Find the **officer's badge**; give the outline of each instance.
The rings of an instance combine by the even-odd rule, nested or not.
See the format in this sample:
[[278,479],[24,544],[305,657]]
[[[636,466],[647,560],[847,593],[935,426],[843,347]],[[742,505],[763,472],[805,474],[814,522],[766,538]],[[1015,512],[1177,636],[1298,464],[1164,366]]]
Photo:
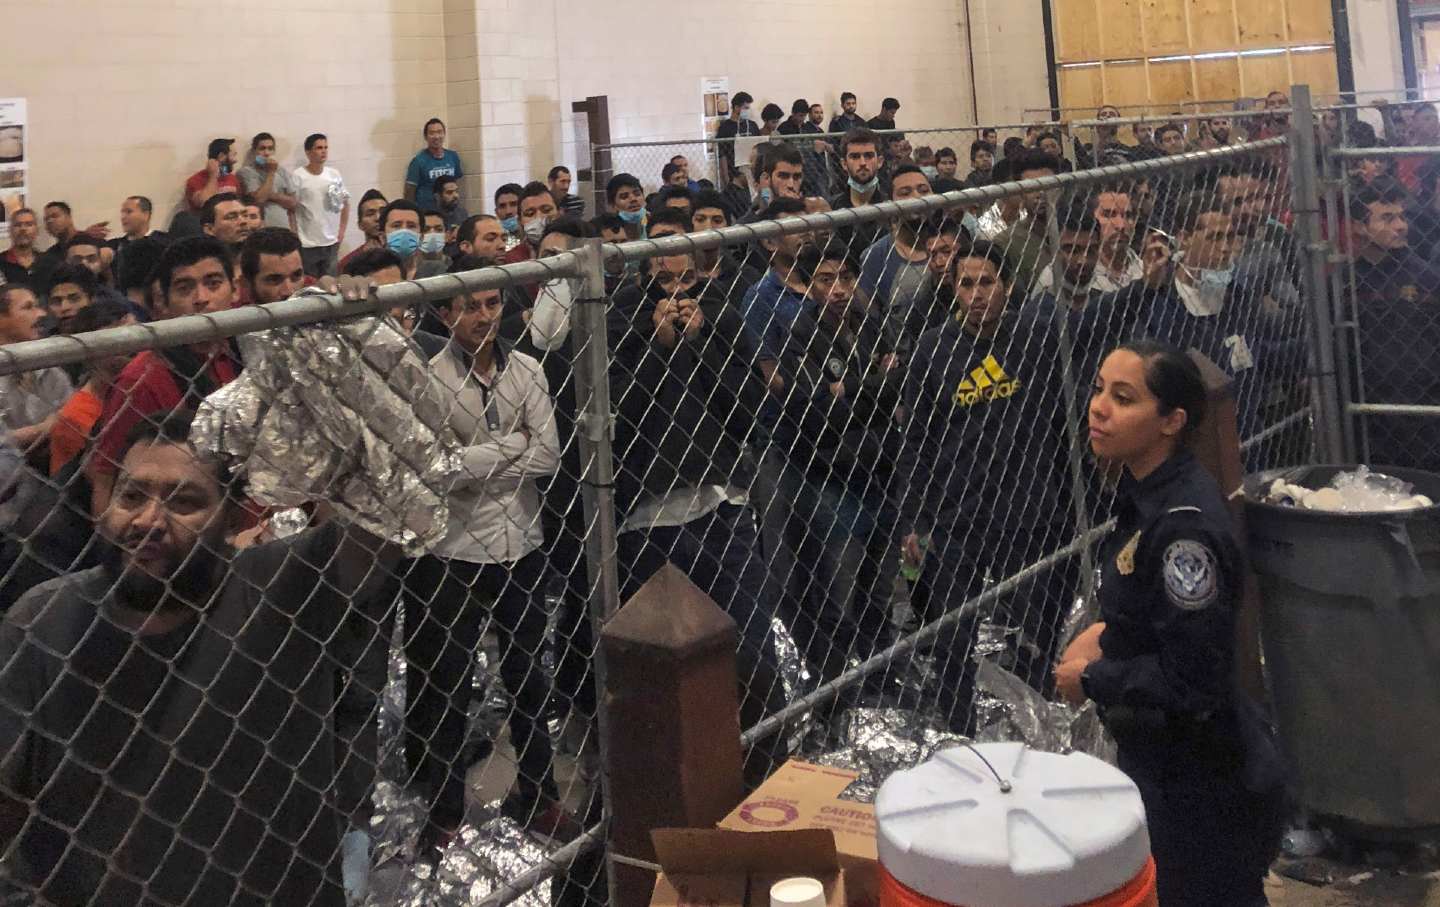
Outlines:
[[1134,560],[1141,534],[1140,532],[1136,532],[1116,556],[1116,568],[1121,575],[1131,575],[1134,570]]
[[828,360],[827,366],[830,372],[837,380],[844,377],[845,365],[841,358],[833,357]]
[[1162,569],[1167,596],[1181,610],[1194,611],[1203,609],[1214,603],[1218,596],[1218,569],[1214,555],[1206,545],[1195,540],[1185,539],[1172,542],[1164,552]]
[[1419,298],[1419,291],[1417,287],[1413,285],[1407,285],[1399,288],[1398,295],[1401,300],[1410,303],[1417,302]]

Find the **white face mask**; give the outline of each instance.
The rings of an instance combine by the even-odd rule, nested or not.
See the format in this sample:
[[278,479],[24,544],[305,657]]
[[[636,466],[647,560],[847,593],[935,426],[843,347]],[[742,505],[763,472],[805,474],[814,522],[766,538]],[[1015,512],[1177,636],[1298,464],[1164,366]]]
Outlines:
[[1201,317],[1217,315],[1224,309],[1233,275],[1233,266],[1217,269],[1190,268],[1182,263],[1180,265],[1192,282],[1176,281],[1176,287],[1182,302],[1191,314]]

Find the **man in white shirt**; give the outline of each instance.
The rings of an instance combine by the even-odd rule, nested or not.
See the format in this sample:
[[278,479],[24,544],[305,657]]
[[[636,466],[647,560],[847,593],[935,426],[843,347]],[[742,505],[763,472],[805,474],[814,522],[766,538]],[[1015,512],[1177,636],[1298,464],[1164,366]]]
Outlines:
[[313,277],[335,276],[338,264],[338,251],[344,240],[350,205],[350,194],[337,170],[325,165],[328,158],[328,139],[322,134],[315,133],[307,137],[304,146],[308,161],[307,165],[296,169],[293,174],[297,188],[296,227],[302,243],[302,256],[307,274]]
[[461,764],[474,655],[487,628],[499,638],[501,679],[514,702],[508,724],[517,762],[515,787],[502,803],[502,813],[537,835],[559,840],[573,840],[580,828],[559,801],[544,713],[551,690],[547,673],[538,662],[546,631],[544,536],[537,479],[555,473],[560,457],[552,403],[544,373],[535,358],[507,348],[496,338],[503,308],[498,290],[462,294],[436,308],[451,334],[449,340],[418,332],[412,336],[428,357],[441,408],[463,447],[464,471],[449,496],[449,533],[431,554],[410,562],[403,572],[407,663],[406,755],[411,771],[432,795],[425,848],[442,851],[464,819],[466,765]]

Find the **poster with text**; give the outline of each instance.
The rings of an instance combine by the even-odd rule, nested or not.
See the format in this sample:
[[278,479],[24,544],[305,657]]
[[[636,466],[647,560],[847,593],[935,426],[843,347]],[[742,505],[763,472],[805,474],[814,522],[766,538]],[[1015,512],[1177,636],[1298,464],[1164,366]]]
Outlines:
[[[729,77],[705,77],[700,79],[701,111],[701,138],[706,139],[713,139],[721,122],[728,118],[730,113],[729,96]],[[715,157],[715,146],[708,143],[705,147],[705,158],[712,161]],[[694,173],[691,178],[699,178]]]
[[22,98],[0,98],[0,241],[8,241],[10,216],[18,209],[26,206],[28,163],[26,151],[27,146],[26,125],[26,101]]

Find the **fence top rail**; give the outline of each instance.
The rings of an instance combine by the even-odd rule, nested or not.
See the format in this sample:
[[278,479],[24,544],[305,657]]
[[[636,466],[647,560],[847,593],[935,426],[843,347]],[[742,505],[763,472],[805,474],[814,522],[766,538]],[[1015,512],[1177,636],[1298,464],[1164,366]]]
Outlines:
[[1328,151],[1329,155],[1334,158],[1371,158],[1413,156],[1420,155],[1440,155],[1440,146],[1418,146],[1384,147],[1375,146],[1366,148],[1354,147],[1341,147],[1333,148]]
[[71,335],[49,337],[0,347],[0,376],[86,361],[100,356],[127,355],[144,351],[227,339],[247,333],[367,315],[390,308],[453,297],[460,292],[496,290],[519,283],[580,275],[579,256],[572,251],[543,259],[434,276],[376,288],[368,299],[345,301],[337,294],[312,293],[279,301]]
[[605,260],[638,261],[658,256],[684,254],[800,233],[828,230],[879,220],[892,220],[905,215],[991,202],[1017,194],[1095,184],[1156,172],[1200,166],[1287,144],[1289,138],[1283,136],[1245,144],[1020,181],[1013,181],[900,201],[892,201],[826,212],[790,216],[774,221],[763,221],[689,234],[604,245]]
[[[109,356],[221,340],[256,331],[348,318],[455,296],[459,292],[475,292],[561,277],[584,277],[580,252],[571,251],[543,259],[412,280],[377,288],[367,300],[345,301],[337,294],[310,294],[281,301],[85,333],[22,342],[0,348],[0,376]],[[684,254],[820,230],[827,230],[908,215],[991,202],[1015,194],[1089,185],[1151,173],[1199,166],[1286,144],[1286,136],[1248,144],[1006,183],[848,209],[794,216],[690,234],[604,245],[601,252],[606,260],[638,261],[664,255]]]
[[[1291,114],[1290,108],[1272,110],[1250,111],[1227,111],[1207,113],[1166,114],[1108,119],[1094,119],[1028,122],[993,125],[989,124],[915,128],[875,129],[869,130],[882,137],[897,134],[909,136],[941,133],[1016,130],[1037,128],[1060,130],[1101,126],[1116,126],[1196,121],[1220,117],[1231,119],[1260,117]],[[843,139],[845,133],[824,132],[783,135],[777,133],[767,136],[684,138],[618,142],[591,145],[595,151],[649,147],[666,147],[680,145],[721,145],[744,141],[764,140],[801,142]]]

